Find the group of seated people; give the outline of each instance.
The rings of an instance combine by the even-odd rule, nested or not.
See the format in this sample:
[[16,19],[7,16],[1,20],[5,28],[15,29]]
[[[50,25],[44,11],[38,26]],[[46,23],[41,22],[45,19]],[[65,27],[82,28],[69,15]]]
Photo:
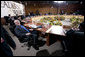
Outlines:
[[19,20],[21,23],[22,24],[24,23],[20,21],[22,20],[26,17],[24,15],[20,16],[19,17],[17,13],[16,16],[11,16],[9,13],[9,15],[4,17],[4,18],[6,21],[7,26],[9,23],[11,32],[15,33],[14,32],[13,29],[16,27],[14,23],[14,20]]
[[[37,44],[39,35],[38,36],[38,32],[34,30],[29,28],[28,30],[25,26],[24,28],[24,23],[26,22],[22,21],[23,19],[22,20],[21,16],[16,15],[13,19],[9,14],[9,19],[10,17],[9,21],[10,25],[10,28],[9,28],[12,33],[20,38],[28,38],[27,40],[29,41],[29,38],[31,38],[33,39],[33,47],[37,50],[39,50],[39,48]],[[23,17],[27,20],[29,19],[27,17]],[[30,45],[29,46],[30,48]]]
[[[20,16],[19,15],[18,19],[16,15],[16,19],[10,19],[11,21],[10,22],[10,26],[12,26],[13,28],[14,35],[15,34],[20,37],[23,38],[28,38],[28,42],[31,37],[33,40],[33,47],[37,50],[39,50],[38,43],[38,39],[39,35],[38,31],[36,31],[32,29],[28,28],[28,29],[24,26],[22,20]],[[79,27],[79,30],[76,30],[72,29],[68,31],[67,30],[66,37],[68,37],[64,40],[66,44],[67,49],[73,52],[71,46],[71,44],[74,44],[73,40],[74,41],[74,37],[79,37],[85,38],[81,35],[84,35],[84,25],[85,23],[83,22],[82,22]],[[75,36],[73,37],[71,36]],[[13,27],[13,26],[14,26],[15,27]],[[75,42],[76,42],[76,41],[75,40]]]
[[[38,44],[38,32],[33,30],[34,29],[27,29],[22,25],[21,24],[21,20],[22,20],[20,16],[18,17],[16,16],[17,19],[15,19],[11,18],[11,15],[10,18],[10,22],[9,20],[10,26],[10,27],[14,27],[10,30],[14,30],[10,32],[14,32],[12,33],[16,36],[19,36],[21,38],[25,38],[25,37],[29,39],[25,40],[28,42],[27,44],[28,44],[30,43],[27,41],[30,41],[29,37],[30,38],[32,38],[33,39],[32,44],[33,42],[33,47],[37,50],[39,50],[39,48],[37,44]],[[0,52],[0,56],[13,56],[13,53],[10,47],[12,47],[15,51],[16,47],[16,44],[11,37],[8,32],[4,29],[3,25],[6,25],[6,22],[2,23],[1,24],[1,41],[0,48],[1,48]],[[29,45],[28,45],[28,47],[32,47]]]
[[39,13],[37,10],[35,14],[32,12],[31,12],[27,15],[25,16],[29,17],[36,16],[47,15],[52,15],[52,13],[51,12],[42,14],[43,13]]
[[4,16],[5,21],[6,19],[6,24],[10,23],[12,20],[15,20],[19,18],[19,19],[23,19],[27,16],[24,15],[18,16],[18,14],[15,14],[17,15],[12,17],[10,14],[8,16]]

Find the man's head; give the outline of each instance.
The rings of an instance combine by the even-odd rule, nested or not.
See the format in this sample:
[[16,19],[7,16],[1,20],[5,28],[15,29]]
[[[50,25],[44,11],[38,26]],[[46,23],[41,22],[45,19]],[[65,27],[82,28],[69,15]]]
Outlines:
[[21,16],[19,16],[18,19],[21,20]]
[[21,25],[19,20],[16,20],[14,21],[15,25]]

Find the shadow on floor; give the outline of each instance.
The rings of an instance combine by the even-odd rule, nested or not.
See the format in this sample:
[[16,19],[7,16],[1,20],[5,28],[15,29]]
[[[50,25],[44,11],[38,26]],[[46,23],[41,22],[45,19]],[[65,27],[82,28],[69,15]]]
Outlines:
[[36,56],[50,56],[49,52],[45,49],[46,50],[42,50],[36,53]]
[[38,43],[39,47],[41,47],[45,45],[46,43],[46,41],[39,40]]
[[58,50],[54,52],[50,55],[53,56],[64,56],[65,54],[62,50]]
[[64,56],[65,53],[61,50],[58,50],[52,53],[53,54],[49,54],[49,52],[45,49],[43,50],[42,50],[36,53],[36,56]]

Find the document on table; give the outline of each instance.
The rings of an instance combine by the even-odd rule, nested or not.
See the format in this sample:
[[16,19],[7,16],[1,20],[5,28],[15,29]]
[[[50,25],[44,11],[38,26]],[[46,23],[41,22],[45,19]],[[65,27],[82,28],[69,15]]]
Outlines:
[[61,35],[65,35],[64,30],[62,26],[57,26],[53,25],[51,28],[46,31],[46,33],[51,33]]
[[37,26],[33,24],[32,25],[28,25],[33,28],[37,28]]

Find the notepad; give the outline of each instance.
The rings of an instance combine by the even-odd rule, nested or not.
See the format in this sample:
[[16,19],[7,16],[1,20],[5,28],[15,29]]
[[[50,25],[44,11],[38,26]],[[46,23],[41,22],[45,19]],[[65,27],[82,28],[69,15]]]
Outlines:
[[53,26],[45,32],[50,33],[56,34],[63,35],[64,35],[64,30],[62,26],[57,26],[53,25]]
[[32,25],[28,25],[33,28],[37,28],[37,26],[33,24]]

